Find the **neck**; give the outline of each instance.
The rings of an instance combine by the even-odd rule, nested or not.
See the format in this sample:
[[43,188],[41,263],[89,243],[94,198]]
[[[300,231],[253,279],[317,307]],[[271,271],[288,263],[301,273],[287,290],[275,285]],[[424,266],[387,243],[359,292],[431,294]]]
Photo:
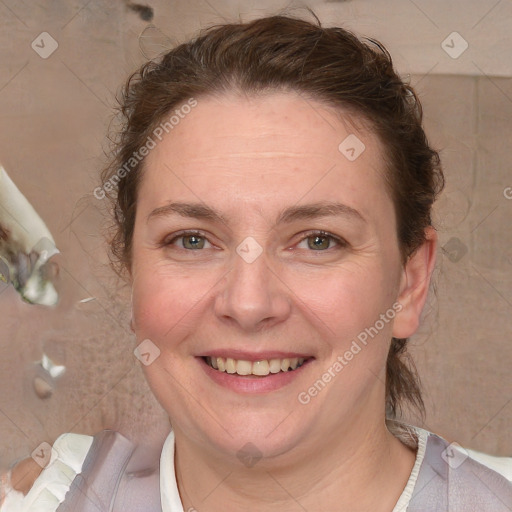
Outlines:
[[176,449],[175,463],[178,486],[185,511],[195,509],[207,512],[227,512],[256,508],[264,512],[306,510],[322,510],[391,512],[406,484],[415,461],[415,453],[403,444],[387,430],[383,415],[381,420],[370,422],[368,418],[360,418],[360,422],[352,419],[345,427],[332,433],[330,440],[323,435],[320,450],[318,439],[310,439],[312,448],[306,456],[296,457],[289,453],[269,460],[262,459],[250,468],[245,467],[231,457],[224,454],[208,454],[203,448],[192,442],[180,430],[175,428]]

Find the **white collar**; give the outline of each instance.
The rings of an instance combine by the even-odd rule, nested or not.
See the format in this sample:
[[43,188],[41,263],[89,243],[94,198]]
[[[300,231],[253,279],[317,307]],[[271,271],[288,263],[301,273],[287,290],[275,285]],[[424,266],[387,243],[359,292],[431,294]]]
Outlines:
[[175,473],[174,459],[175,447],[175,437],[172,429],[165,441],[162,451],[160,463],[160,482],[161,498],[162,512],[184,512],[183,507],[179,493]]

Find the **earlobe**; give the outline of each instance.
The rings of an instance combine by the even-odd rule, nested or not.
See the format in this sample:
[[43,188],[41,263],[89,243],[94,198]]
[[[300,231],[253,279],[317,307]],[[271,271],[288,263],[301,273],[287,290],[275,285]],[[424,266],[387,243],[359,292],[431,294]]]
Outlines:
[[430,282],[435,263],[437,246],[438,240],[437,233],[433,227],[428,227],[425,232],[426,239],[422,245],[410,256],[403,269],[398,300],[402,307],[400,311],[397,315],[393,327],[393,337],[398,338],[407,338],[413,335],[416,331],[419,325],[420,317],[428,294]]

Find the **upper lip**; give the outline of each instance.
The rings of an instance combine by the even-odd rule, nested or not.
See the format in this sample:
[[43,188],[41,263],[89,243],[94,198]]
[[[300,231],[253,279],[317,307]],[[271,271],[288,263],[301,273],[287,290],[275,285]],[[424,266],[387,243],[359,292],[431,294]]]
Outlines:
[[199,355],[199,357],[211,357],[232,358],[238,360],[245,360],[253,362],[263,360],[277,359],[294,358],[302,358],[306,359],[314,357],[310,354],[307,354],[295,352],[273,351],[251,352],[238,349],[215,349]]

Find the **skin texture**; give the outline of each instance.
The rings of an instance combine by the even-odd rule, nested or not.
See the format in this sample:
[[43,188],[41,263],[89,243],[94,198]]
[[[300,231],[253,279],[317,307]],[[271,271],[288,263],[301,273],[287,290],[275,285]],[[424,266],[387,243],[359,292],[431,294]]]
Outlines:
[[[198,511],[255,510],[304,510],[352,510],[391,511],[406,483],[414,462],[414,453],[388,432],[385,426],[385,364],[391,336],[409,337],[417,328],[435,258],[436,233],[427,231],[427,241],[403,267],[401,263],[393,204],[384,184],[383,149],[373,134],[350,123],[320,103],[295,94],[274,92],[257,98],[233,94],[198,99],[198,105],[149,153],[139,190],[132,253],[132,327],[139,343],[148,338],[160,350],[159,358],[143,369],[151,389],[169,415],[176,437],[176,472],[184,509],[195,507]],[[314,357],[290,383],[278,390],[257,394],[244,394],[218,385],[206,374],[197,357],[213,349],[298,352]],[[308,389],[351,345],[356,336],[374,323],[399,300],[402,309],[306,406],[298,401],[298,394]],[[362,219],[354,215],[333,216],[275,224],[279,213],[286,207],[313,203],[334,200],[357,210]],[[222,211],[224,222],[171,215],[148,218],[149,213],[171,201],[198,202]],[[349,134],[356,134],[366,149],[351,162],[337,148]],[[246,237],[254,237],[264,252],[249,264],[235,250]],[[249,468],[236,455],[247,443],[262,458]],[[174,239],[181,230],[202,230],[201,249],[191,249],[191,237]],[[321,240],[317,250],[311,231],[324,230],[346,242]]]

